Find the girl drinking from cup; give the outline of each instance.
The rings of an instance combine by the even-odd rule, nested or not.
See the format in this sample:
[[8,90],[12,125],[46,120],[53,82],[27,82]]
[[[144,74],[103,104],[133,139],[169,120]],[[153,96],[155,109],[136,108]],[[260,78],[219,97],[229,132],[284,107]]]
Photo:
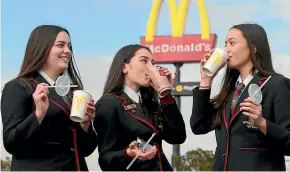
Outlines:
[[28,41],[24,58],[19,75],[14,79],[6,83],[2,93],[1,104],[1,110],[3,126],[3,140],[5,149],[12,155],[11,171],[84,171],[88,170],[85,158],[91,154],[95,149],[97,145],[97,137],[92,127],[90,120],[95,116],[94,100],[89,100],[87,112],[83,121],[77,124],[70,119],[70,108],[71,100],[70,96],[59,96],[54,89],[47,87],[54,85],[58,77],[66,72],[70,77],[73,84],[79,86],[75,89],[84,89],[74,61],[74,60],[69,32],[65,29],[58,26],[50,25],[42,25],[33,30]]
[[[162,142],[164,139],[167,143],[174,144],[182,144],[186,138],[186,134],[184,121],[175,101],[170,92],[165,91],[163,95],[157,95],[158,86],[163,85],[158,83],[161,75],[154,73],[149,73],[156,71],[153,65],[154,60],[150,51],[148,48],[140,45],[129,45],[120,49],[115,56],[111,65],[103,94],[96,104],[96,116],[94,122],[94,126],[99,137],[99,164],[102,170],[107,171],[115,170],[120,171],[130,170],[131,171],[139,170],[154,171],[171,171],[172,169],[162,149]],[[177,77],[172,77],[170,72],[165,68],[158,68],[167,78],[172,88]],[[141,146],[151,137],[154,132],[156,134],[149,143],[149,148],[146,152]],[[156,83],[151,83],[150,76],[154,75]],[[137,160],[130,166],[128,166],[132,160],[138,155]],[[137,139],[145,141],[140,143]]]
[[[199,88],[193,89],[193,102],[192,115],[190,121],[191,128],[194,134],[205,134],[215,129],[217,145],[215,153],[215,159],[213,167],[213,171],[229,170],[230,171],[285,171],[285,163],[284,156],[290,154],[290,83],[289,79],[275,72],[273,68],[270,49],[266,33],[262,27],[256,24],[240,24],[234,26],[228,31],[225,42],[226,46],[225,48],[229,55],[223,83],[221,90],[217,96],[210,100],[211,86],[214,76],[207,76],[201,69],[201,80]],[[254,101],[254,98],[249,96],[249,85],[254,84],[261,86],[269,77],[271,76],[270,80],[262,87],[262,101],[260,104]],[[201,62],[201,68],[206,63],[208,58],[213,51],[207,54]]]

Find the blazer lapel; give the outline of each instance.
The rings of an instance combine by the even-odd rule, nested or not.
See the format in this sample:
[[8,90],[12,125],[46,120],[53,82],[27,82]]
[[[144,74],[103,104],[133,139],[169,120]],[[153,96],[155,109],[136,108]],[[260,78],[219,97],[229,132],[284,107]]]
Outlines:
[[[231,112],[231,102],[232,100],[231,99],[227,102],[226,106],[226,110],[225,111],[226,115],[226,119],[229,124],[230,120],[230,119],[232,115]],[[233,91],[230,95],[230,96],[232,99],[233,93]]]
[[261,74],[257,73],[258,74],[255,74],[253,78],[249,83],[244,89],[238,100],[233,112],[231,116],[230,122],[229,124],[233,123],[232,122],[237,116],[240,112],[240,103],[242,103],[245,99],[249,97],[248,91],[249,85],[254,84],[260,85],[260,80],[263,76]]
[[146,110],[144,111],[141,107],[134,103],[134,101],[130,98],[129,97],[126,93],[122,92],[122,93],[117,96],[117,95],[115,96],[119,99],[123,101],[123,103],[122,105],[127,114],[128,114],[132,117],[145,124],[149,127],[157,134],[158,134],[158,130],[155,127],[150,121],[150,115],[146,113],[150,113]]
[[[222,112],[223,118],[222,116],[223,120],[223,121],[227,131],[229,130],[229,126],[231,114],[231,98],[230,101],[228,101],[225,107]],[[229,97],[232,97],[233,93],[229,94],[232,95]]]
[[[128,107],[128,110],[126,111],[131,111],[132,113],[140,118],[142,118],[147,121],[149,122],[149,116],[148,114],[144,114],[148,111],[143,111],[145,110],[141,107],[140,107],[141,105],[136,104],[127,94],[123,92],[124,93],[120,94],[120,96],[126,99],[126,105],[124,105]],[[130,106],[132,106],[135,108],[130,109]]]
[[[48,93],[49,102],[53,104],[59,108],[69,117],[70,117],[70,108],[69,104],[66,103],[62,97],[57,94],[54,88],[49,88],[49,95]],[[35,78],[34,76],[34,82],[36,82],[36,84],[42,83],[46,83],[49,84],[39,73],[38,76],[37,74]]]

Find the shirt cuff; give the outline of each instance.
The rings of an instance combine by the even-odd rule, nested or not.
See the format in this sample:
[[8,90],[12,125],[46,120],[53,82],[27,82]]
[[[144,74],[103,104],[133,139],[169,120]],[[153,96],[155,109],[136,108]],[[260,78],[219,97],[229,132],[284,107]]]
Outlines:
[[171,94],[167,94],[169,95],[160,98],[160,102],[163,104],[169,104],[174,103],[174,99],[172,95]]
[[125,158],[130,159],[131,159],[133,158],[128,155],[126,149],[127,151],[127,147],[125,150],[124,148],[124,154]]
[[205,88],[199,87],[200,90],[209,90],[211,88]]

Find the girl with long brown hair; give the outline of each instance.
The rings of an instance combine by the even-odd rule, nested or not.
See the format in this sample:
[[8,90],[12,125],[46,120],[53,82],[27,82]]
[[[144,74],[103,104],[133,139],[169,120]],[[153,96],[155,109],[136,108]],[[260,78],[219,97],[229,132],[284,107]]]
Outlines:
[[[285,171],[285,163],[284,156],[289,155],[290,145],[290,88],[290,83],[289,79],[275,72],[273,68],[270,48],[266,32],[260,25],[254,24],[240,24],[234,26],[228,31],[225,42],[225,48],[229,55],[222,87],[218,95],[210,100],[211,86],[214,77],[207,76],[201,69],[201,80],[199,88],[193,89],[193,104],[192,113],[190,121],[191,128],[194,134],[205,134],[211,131],[215,130],[217,145],[215,153],[215,159],[213,167],[213,171],[219,171],[223,170],[238,171]],[[248,94],[250,84],[255,84],[260,86],[271,76],[262,89],[262,103],[255,102]],[[201,62],[202,67],[213,51],[210,51]]]
[[75,64],[69,32],[64,28],[53,25],[42,25],[35,28],[32,32],[28,41],[22,66],[19,75],[14,79],[6,83],[2,92],[1,105],[1,110],[3,126],[3,140],[5,149],[12,155],[11,171],[84,171],[88,170],[85,159],[85,157],[90,155],[94,151],[97,146],[97,137],[92,127],[91,120],[95,116],[94,99],[88,102],[88,109],[83,121],[79,123],[73,122],[70,118],[71,96],[59,96],[54,89],[50,89],[46,86],[53,86],[60,75],[68,75],[71,79],[71,84],[79,86],[74,89],[83,89],[83,85]]
[[[182,144],[186,138],[185,124],[182,116],[173,97],[170,93],[163,97],[157,94],[157,91],[150,85],[151,81],[148,77],[148,69],[155,63],[150,50],[147,47],[139,45],[128,45],[123,47],[116,53],[109,71],[108,78],[105,85],[103,95],[96,104],[96,116],[94,121],[94,125],[100,141],[98,146],[99,154],[99,164],[102,170],[107,171],[123,171],[127,170],[132,171],[172,171],[172,168],[163,152],[162,145],[163,140],[171,144]],[[152,145],[152,149],[147,152],[142,152],[138,147],[137,142],[137,138],[147,141],[154,132],[156,134],[149,144]],[[167,75],[172,87],[177,77],[170,77],[169,69],[164,69],[165,75]],[[134,162],[132,166],[128,166],[137,154],[139,158]]]

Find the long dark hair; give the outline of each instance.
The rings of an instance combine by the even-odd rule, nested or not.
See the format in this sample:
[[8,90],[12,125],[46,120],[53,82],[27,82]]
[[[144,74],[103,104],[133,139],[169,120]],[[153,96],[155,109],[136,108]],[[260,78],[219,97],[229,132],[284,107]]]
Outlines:
[[[132,58],[139,49],[145,49],[151,52],[150,49],[144,46],[137,44],[133,44],[135,45],[128,45],[123,47],[118,51],[114,57],[108,73],[107,80],[104,87],[103,95],[110,94],[118,94],[122,92],[123,91],[124,79],[123,67],[124,63],[128,64]],[[145,105],[149,108],[154,111],[158,111],[158,99],[157,94],[153,87],[141,87],[140,89],[141,95]]]
[[[277,74],[274,69],[272,63],[271,53],[266,32],[263,27],[257,24],[238,24],[240,25],[235,25],[230,29],[237,29],[241,31],[247,42],[250,53],[250,59],[253,64],[252,73],[256,70],[262,75],[267,76]],[[235,88],[235,84],[240,74],[237,69],[231,69],[227,67],[223,80],[223,84],[222,88],[220,92],[212,101],[217,109],[217,113],[215,117],[214,123],[214,127],[217,127],[221,125],[222,112],[230,98],[231,93]]]
[[[51,25],[43,25],[36,27],[31,33],[28,41],[27,44],[25,53],[21,68],[17,78],[21,78],[25,77],[26,78],[35,76],[39,70],[43,67],[43,65],[47,59],[50,51],[53,46],[55,41],[58,34],[63,31],[65,32],[70,36],[68,30],[59,26]],[[83,86],[78,69],[77,68],[73,54],[73,51],[71,47],[72,56],[69,63],[67,71],[70,76],[72,80],[73,84],[78,85],[78,89],[83,89]]]

